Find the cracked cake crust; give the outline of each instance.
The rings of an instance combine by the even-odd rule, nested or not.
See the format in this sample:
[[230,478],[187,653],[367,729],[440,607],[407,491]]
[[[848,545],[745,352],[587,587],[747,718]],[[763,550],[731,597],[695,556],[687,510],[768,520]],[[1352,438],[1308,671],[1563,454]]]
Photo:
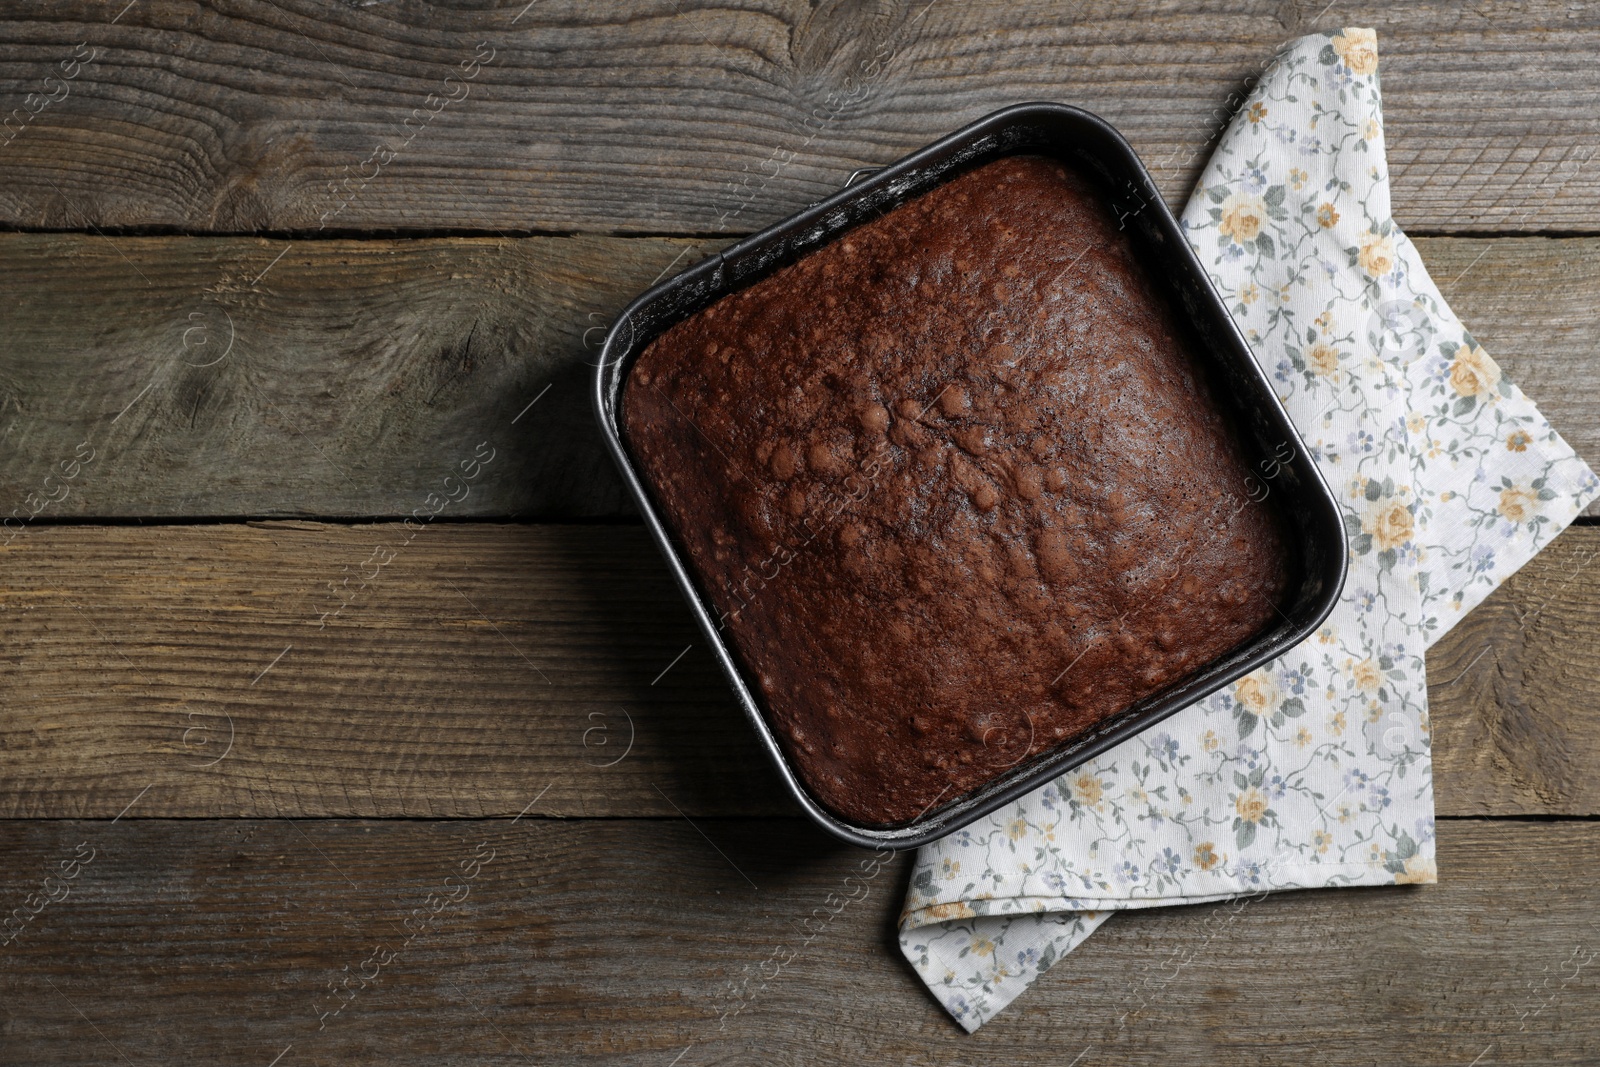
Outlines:
[[861,825],[899,825],[1102,723],[1261,632],[1289,582],[1283,527],[1274,509],[1244,493],[1249,468],[1181,329],[1104,202],[1085,178],[1049,159],[1013,155],[967,172],[671,327],[639,355],[623,392],[623,436],[800,778],[824,805]]

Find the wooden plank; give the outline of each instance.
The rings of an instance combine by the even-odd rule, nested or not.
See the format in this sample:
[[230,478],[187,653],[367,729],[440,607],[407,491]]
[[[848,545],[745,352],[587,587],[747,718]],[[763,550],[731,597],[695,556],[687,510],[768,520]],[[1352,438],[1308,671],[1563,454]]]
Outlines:
[[[688,811],[790,812],[704,647],[656,552],[639,527],[526,527],[471,524],[344,526],[266,524],[158,529],[64,527],[27,529],[5,552],[5,687],[16,714],[5,721],[0,811],[15,815],[92,814],[151,784],[143,809],[150,813],[446,816],[514,814],[548,786],[545,809],[562,815],[671,814],[673,801]],[[75,579],[61,566],[74,557],[88,570]],[[129,594],[141,601],[134,619],[119,602]],[[66,764],[37,777],[40,760]]]
[[[1594,980],[1597,886],[1586,861],[1600,845],[1596,824],[1450,820],[1439,824],[1439,885],[1307,892],[1117,916],[977,1035],[965,1036],[926,995],[890,935],[905,885],[906,856],[873,867],[873,855],[830,843],[797,822],[781,820],[522,822],[171,822],[127,818],[118,823],[37,822],[0,824],[7,860],[0,882],[8,909],[48,886],[62,900],[44,905],[2,951],[7,1062],[91,1062],[386,1063],[824,1064],[989,1062],[1102,1064],[1371,1062],[1532,1064],[1586,1062],[1600,1042],[1600,984]],[[61,880],[61,860],[92,856],[72,880]]]
[[1593,695],[1600,691],[1600,526],[1572,527],[1457,625],[1428,654],[1438,810],[1452,814],[1594,814],[1600,807],[1593,766],[1599,753],[1592,738],[1600,738],[1600,712]]
[[[707,255],[707,243],[586,237],[521,240],[273,242],[255,239],[117,238],[13,234],[0,241],[0,280],[10,298],[0,356],[0,439],[11,454],[0,476],[0,514],[25,515],[47,500],[45,516],[404,516],[485,439],[497,453],[448,517],[534,515],[604,517],[632,512],[596,431],[589,401],[591,362],[608,319],[664,270]],[[96,455],[77,478],[63,479],[61,467],[82,445]]]
[[[607,518],[633,514],[589,413],[587,373],[604,324],[663,270],[685,268],[717,243],[606,237],[276,242],[256,239],[0,234],[0,283],[8,294],[7,327],[0,339],[0,517],[52,500],[40,518],[405,516],[463,453],[490,436],[499,453],[449,516]],[[1600,239],[1440,239],[1419,240],[1422,255],[1457,310],[1584,457],[1600,461]],[[59,467],[86,441],[99,457],[60,496]]]
[[118,6],[72,0],[0,19],[0,97],[12,118],[0,158],[0,221],[29,228],[174,227],[191,232],[342,229],[746,233],[838,188],[854,168],[884,163],[1003,104],[1047,98],[1084,105],[1118,124],[1148,161],[1169,201],[1185,196],[1239,88],[1286,40],[1310,30],[1362,24],[1379,28],[1394,197],[1406,226],[1438,231],[1593,231],[1600,170],[1593,161],[1600,124],[1600,12],[1560,0],[1465,6],[1436,1],[1406,4],[1151,3],[1132,19],[1120,5],[985,0],[981,3],[808,4],[795,0],[743,0],[735,4],[640,0],[623,7],[550,0],[449,9],[411,3],[328,6],[306,0],[191,3],[145,0],[117,16]]
[[[150,816],[350,816],[467,817],[515,815],[542,789],[541,811],[566,816],[785,814],[793,812],[644,532],[639,527],[427,525],[412,537],[399,523],[355,527],[275,523],[154,528],[69,526],[27,528],[0,555],[6,577],[0,602],[0,817],[111,817],[148,785],[140,810]],[[1430,656],[1439,810],[1444,813],[1600,814],[1600,711],[1590,697],[1600,686],[1600,527],[1571,529],[1449,634]]]

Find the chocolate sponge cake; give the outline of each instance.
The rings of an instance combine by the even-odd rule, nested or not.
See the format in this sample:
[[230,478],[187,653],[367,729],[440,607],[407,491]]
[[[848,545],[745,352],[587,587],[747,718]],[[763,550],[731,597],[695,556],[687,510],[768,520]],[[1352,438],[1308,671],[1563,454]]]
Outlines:
[[623,387],[622,435],[798,775],[822,804],[858,824],[900,825],[1083,733],[1257,635],[1270,621],[1291,577],[1283,524],[1273,508],[1244,492],[1249,469],[1174,313],[1103,199],[1083,176],[1052,160],[1013,155],[963,174],[669,328],[640,354]]

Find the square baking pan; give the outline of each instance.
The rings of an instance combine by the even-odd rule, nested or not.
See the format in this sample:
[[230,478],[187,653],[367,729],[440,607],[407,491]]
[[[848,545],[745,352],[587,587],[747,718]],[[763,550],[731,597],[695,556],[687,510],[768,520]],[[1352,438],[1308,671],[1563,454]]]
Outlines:
[[[911,848],[944,836],[1045,784],[1292,649],[1320,625],[1338,600],[1346,574],[1347,544],[1339,507],[1209,279],[1130,145],[1108,123],[1081,109],[1053,103],[1027,103],[997,111],[649,289],[626,308],[607,333],[595,377],[594,407],[609,449],[741,706],[794,798],[819,825],[842,840],[865,847]],[[962,173],[1014,153],[1055,158],[1097,183],[1162,296],[1172,301],[1176,317],[1190,329],[1194,348],[1220,407],[1231,417],[1252,473],[1236,490],[1259,499],[1275,495],[1287,529],[1292,562],[1288,589],[1270,628],[1176,684],[1130,706],[1092,730],[1006,770],[978,788],[942,803],[908,823],[889,827],[856,824],[835,814],[813,797],[783,751],[731,646],[718,627],[718,615],[668,529],[620,433],[619,418],[630,366],[646,346],[672,325]]]

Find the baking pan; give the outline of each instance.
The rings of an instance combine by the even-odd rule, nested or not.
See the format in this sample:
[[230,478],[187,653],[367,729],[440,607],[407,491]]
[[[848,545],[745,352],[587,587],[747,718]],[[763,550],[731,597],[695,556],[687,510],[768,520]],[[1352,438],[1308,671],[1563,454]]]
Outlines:
[[[1053,103],[1029,103],[1002,109],[856,182],[838,193],[736,244],[642,294],[623,311],[606,336],[595,379],[595,410],[611,453],[745,713],[795,799],[819,825],[843,840],[865,847],[911,848],[944,836],[1080,765],[1293,648],[1319,626],[1337,602],[1346,574],[1347,548],[1340,510],[1235,324],[1132,148],[1108,123],[1081,109]],[[1022,763],[963,796],[947,799],[909,823],[888,828],[853,823],[836,815],[814,799],[787,759],[717,622],[717,612],[682,557],[620,435],[619,416],[626,380],[634,359],[658,334],[731,292],[744,288],[862,224],[970,169],[1012,153],[1055,157],[1098,183],[1154,281],[1187,324],[1219,405],[1232,416],[1253,474],[1228,491],[1255,497],[1275,496],[1290,533],[1291,583],[1271,628],[1176,685],[1134,704],[1088,733]]]

